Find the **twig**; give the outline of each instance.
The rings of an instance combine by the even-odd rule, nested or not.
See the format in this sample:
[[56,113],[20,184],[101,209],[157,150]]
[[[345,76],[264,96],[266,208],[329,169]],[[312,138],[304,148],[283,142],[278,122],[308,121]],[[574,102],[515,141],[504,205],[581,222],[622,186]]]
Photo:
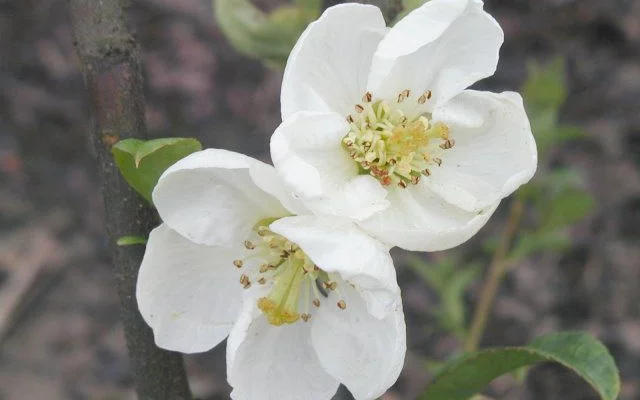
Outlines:
[[126,235],[146,236],[152,227],[158,223],[155,213],[123,180],[114,164],[110,151],[112,146],[120,139],[131,138],[146,139],[145,110],[139,51],[135,40],[126,27],[124,7],[130,0],[69,0],[76,47],[83,65],[93,119],[92,140],[96,150],[99,174],[101,178],[110,248],[122,311],[122,316],[132,369],[139,400],[190,400],[191,396],[181,355],[159,349],[155,346],[152,332],[138,312],[135,291],[138,269],[145,250],[142,246],[117,246],[116,241],[118,237]]
[[0,344],[9,330],[15,311],[23,298],[27,293],[38,276],[42,268],[55,256],[56,244],[52,238],[46,233],[40,232],[36,232],[33,238],[30,239],[30,249],[29,253],[17,260],[9,279],[0,291]]
[[504,278],[508,263],[505,259],[518,226],[524,210],[524,205],[522,201],[516,198],[511,205],[508,217],[507,222],[502,232],[499,244],[494,253],[489,269],[488,276],[485,281],[473,317],[472,323],[464,344],[464,349],[469,352],[477,350],[486,326],[497,291]]

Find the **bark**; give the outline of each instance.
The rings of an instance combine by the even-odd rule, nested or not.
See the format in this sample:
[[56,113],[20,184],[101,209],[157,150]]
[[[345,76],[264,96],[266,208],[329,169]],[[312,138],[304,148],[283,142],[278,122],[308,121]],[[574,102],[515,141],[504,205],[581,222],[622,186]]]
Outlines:
[[75,39],[76,48],[82,63],[93,122],[92,131],[88,132],[95,147],[104,200],[110,248],[121,306],[124,327],[133,374],[139,400],[190,400],[191,396],[181,354],[160,350],[155,346],[152,332],[139,314],[135,294],[137,274],[144,252],[144,246],[137,245],[120,247],[116,243],[117,238],[126,235],[147,236],[149,232],[158,222],[154,210],[125,183],[115,166],[110,149],[118,140],[128,138],[146,139],[144,95],[139,51],[135,40],[127,28],[125,21],[125,0],[69,0]]

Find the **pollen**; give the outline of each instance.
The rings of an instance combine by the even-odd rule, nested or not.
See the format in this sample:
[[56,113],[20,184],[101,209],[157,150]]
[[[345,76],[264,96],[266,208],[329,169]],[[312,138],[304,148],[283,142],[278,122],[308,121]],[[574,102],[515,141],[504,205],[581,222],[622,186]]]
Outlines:
[[[407,103],[411,96],[411,90],[405,89],[400,92],[394,102],[376,100],[371,92],[367,92],[362,96],[363,103],[355,105],[355,114],[345,117],[351,128],[341,143],[352,159],[358,164],[361,174],[369,174],[377,179],[385,186],[395,185],[401,188],[417,185],[423,176],[427,177],[431,175],[430,167],[438,167],[442,165],[441,153],[454,147],[456,141],[451,137],[449,128],[445,123],[432,121],[431,114],[407,115],[399,103]],[[432,95],[431,91],[426,91],[415,100],[415,108],[431,99]]]

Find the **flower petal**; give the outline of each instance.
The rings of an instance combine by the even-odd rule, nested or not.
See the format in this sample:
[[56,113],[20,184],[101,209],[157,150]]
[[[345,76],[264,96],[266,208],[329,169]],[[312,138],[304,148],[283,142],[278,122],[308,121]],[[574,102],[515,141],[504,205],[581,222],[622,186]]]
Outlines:
[[499,49],[503,41],[503,33],[497,22],[483,10],[483,3],[479,0],[432,0],[409,14],[397,23],[380,43],[374,56],[368,87],[377,98],[394,99],[403,90],[410,89],[416,97],[430,89],[433,97],[423,107],[430,111],[435,105],[443,103],[473,83],[494,73],[497,65]]
[[332,376],[346,386],[356,399],[373,399],[382,395],[397,379],[402,369],[406,350],[406,330],[400,294],[396,293],[394,310],[383,319],[379,319],[368,313],[366,304],[355,289],[347,285],[341,290],[347,308],[343,310],[335,306],[323,305],[317,309],[312,319],[311,339],[321,363]]
[[292,188],[295,196],[300,197],[307,207],[316,213],[342,216],[358,219],[363,219],[389,206],[385,199],[386,191],[373,177],[366,175],[358,175],[357,165],[350,157],[341,143],[349,128],[344,118],[335,113],[319,113],[299,112],[284,121],[276,130],[271,139],[271,153],[274,164],[284,182]]
[[424,179],[419,184],[405,189],[399,188],[390,189],[388,198],[391,204],[386,210],[367,219],[359,224],[363,229],[375,237],[391,246],[398,246],[407,250],[416,251],[438,251],[454,247],[464,242],[474,235],[487,221],[498,206],[498,202],[483,210],[472,213],[460,209],[448,203],[432,190]]
[[338,273],[342,278],[355,284],[365,292],[376,295],[366,296],[369,312],[381,318],[388,313],[390,305],[399,291],[393,261],[386,246],[366,234],[354,224],[343,219],[311,216],[306,215],[282,218],[272,223],[270,229],[299,245],[315,264],[328,273]]
[[330,399],[337,390],[339,383],[324,370],[310,342],[310,324],[300,322],[281,326],[270,325],[262,314],[255,311],[256,304],[247,302],[243,314],[230,335],[227,350],[228,381],[233,388],[232,399],[241,400],[297,400],[301,399],[320,400]]
[[354,105],[360,101],[365,92],[368,74],[373,54],[386,29],[385,21],[379,9],[375,6],[349,3],[338,5],[327,9],[318,20],[310,24],[300,37],[290,54],[284,73],[281,95],[282,120],[299,111],[317,111],[326,112],[333,111],[345,116],[353,111]]
[[136,294],[139,308],[143,317],[153,330],[156,344],[165,349],[187,353],[201,352],[211,349],[223,340],[229,333],[240,310],[242,295],[242,289],[238,282],[238,273],[233,266],[233,259],[243,254],[243,249],[212,247],[196,244],[184,238],[163,224],[151,231],[138,276]]
[[537,166],[537,152],[535,143],[521,97],[518,93],[506,92],[499,94],[467,90],[457,96],[434,112],[434,119],[445,122],[450,128],[456,144],[443,155],[443,163],[441,167],[432,169],[432,174],[427,181],[431,189],[449,202],[469,212],[477,212],[499,201],[510,194],[533,177]]
[[279,199],[286,199],[287,195],[274,170],[271,166],[241,154],[218,149],[207,149],[190,155],[179,161],[164,172],[153,192],[153,200],[163,221],[170,227],[188,239],[198,244],[232,246],[245,240],[256,223],[265,218],[284,216],[289,214]]

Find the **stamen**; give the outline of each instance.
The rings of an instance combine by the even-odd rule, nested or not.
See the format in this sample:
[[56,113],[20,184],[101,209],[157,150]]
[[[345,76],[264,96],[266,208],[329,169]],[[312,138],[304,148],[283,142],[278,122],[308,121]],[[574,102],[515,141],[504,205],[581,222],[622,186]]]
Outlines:
[[358,104],[356,104],[355,107],[356,112],[358,113],[362,113],[364,111],[364,107],[362,105]]
[[245,248],[249,250],[251,250],[255,249],[255,244],[248,240],[247,239],[244,243]]
[[243,261],[239,259],[237,259],[233,261],[233,265],[238,268],[242,268],[243,266]]
[[362,101],[368,103],[370,103],[372,100],[372,93],[368,91],[363,95]]
[[337,303],[338,308],[342,309],[340,310],[345,310],[347,305],[345,301],[341,299]]
[[399,93],[397,100],[397,103],[401,103],[405,100],[410,96],[410,90],[408,89],[406,89]]

